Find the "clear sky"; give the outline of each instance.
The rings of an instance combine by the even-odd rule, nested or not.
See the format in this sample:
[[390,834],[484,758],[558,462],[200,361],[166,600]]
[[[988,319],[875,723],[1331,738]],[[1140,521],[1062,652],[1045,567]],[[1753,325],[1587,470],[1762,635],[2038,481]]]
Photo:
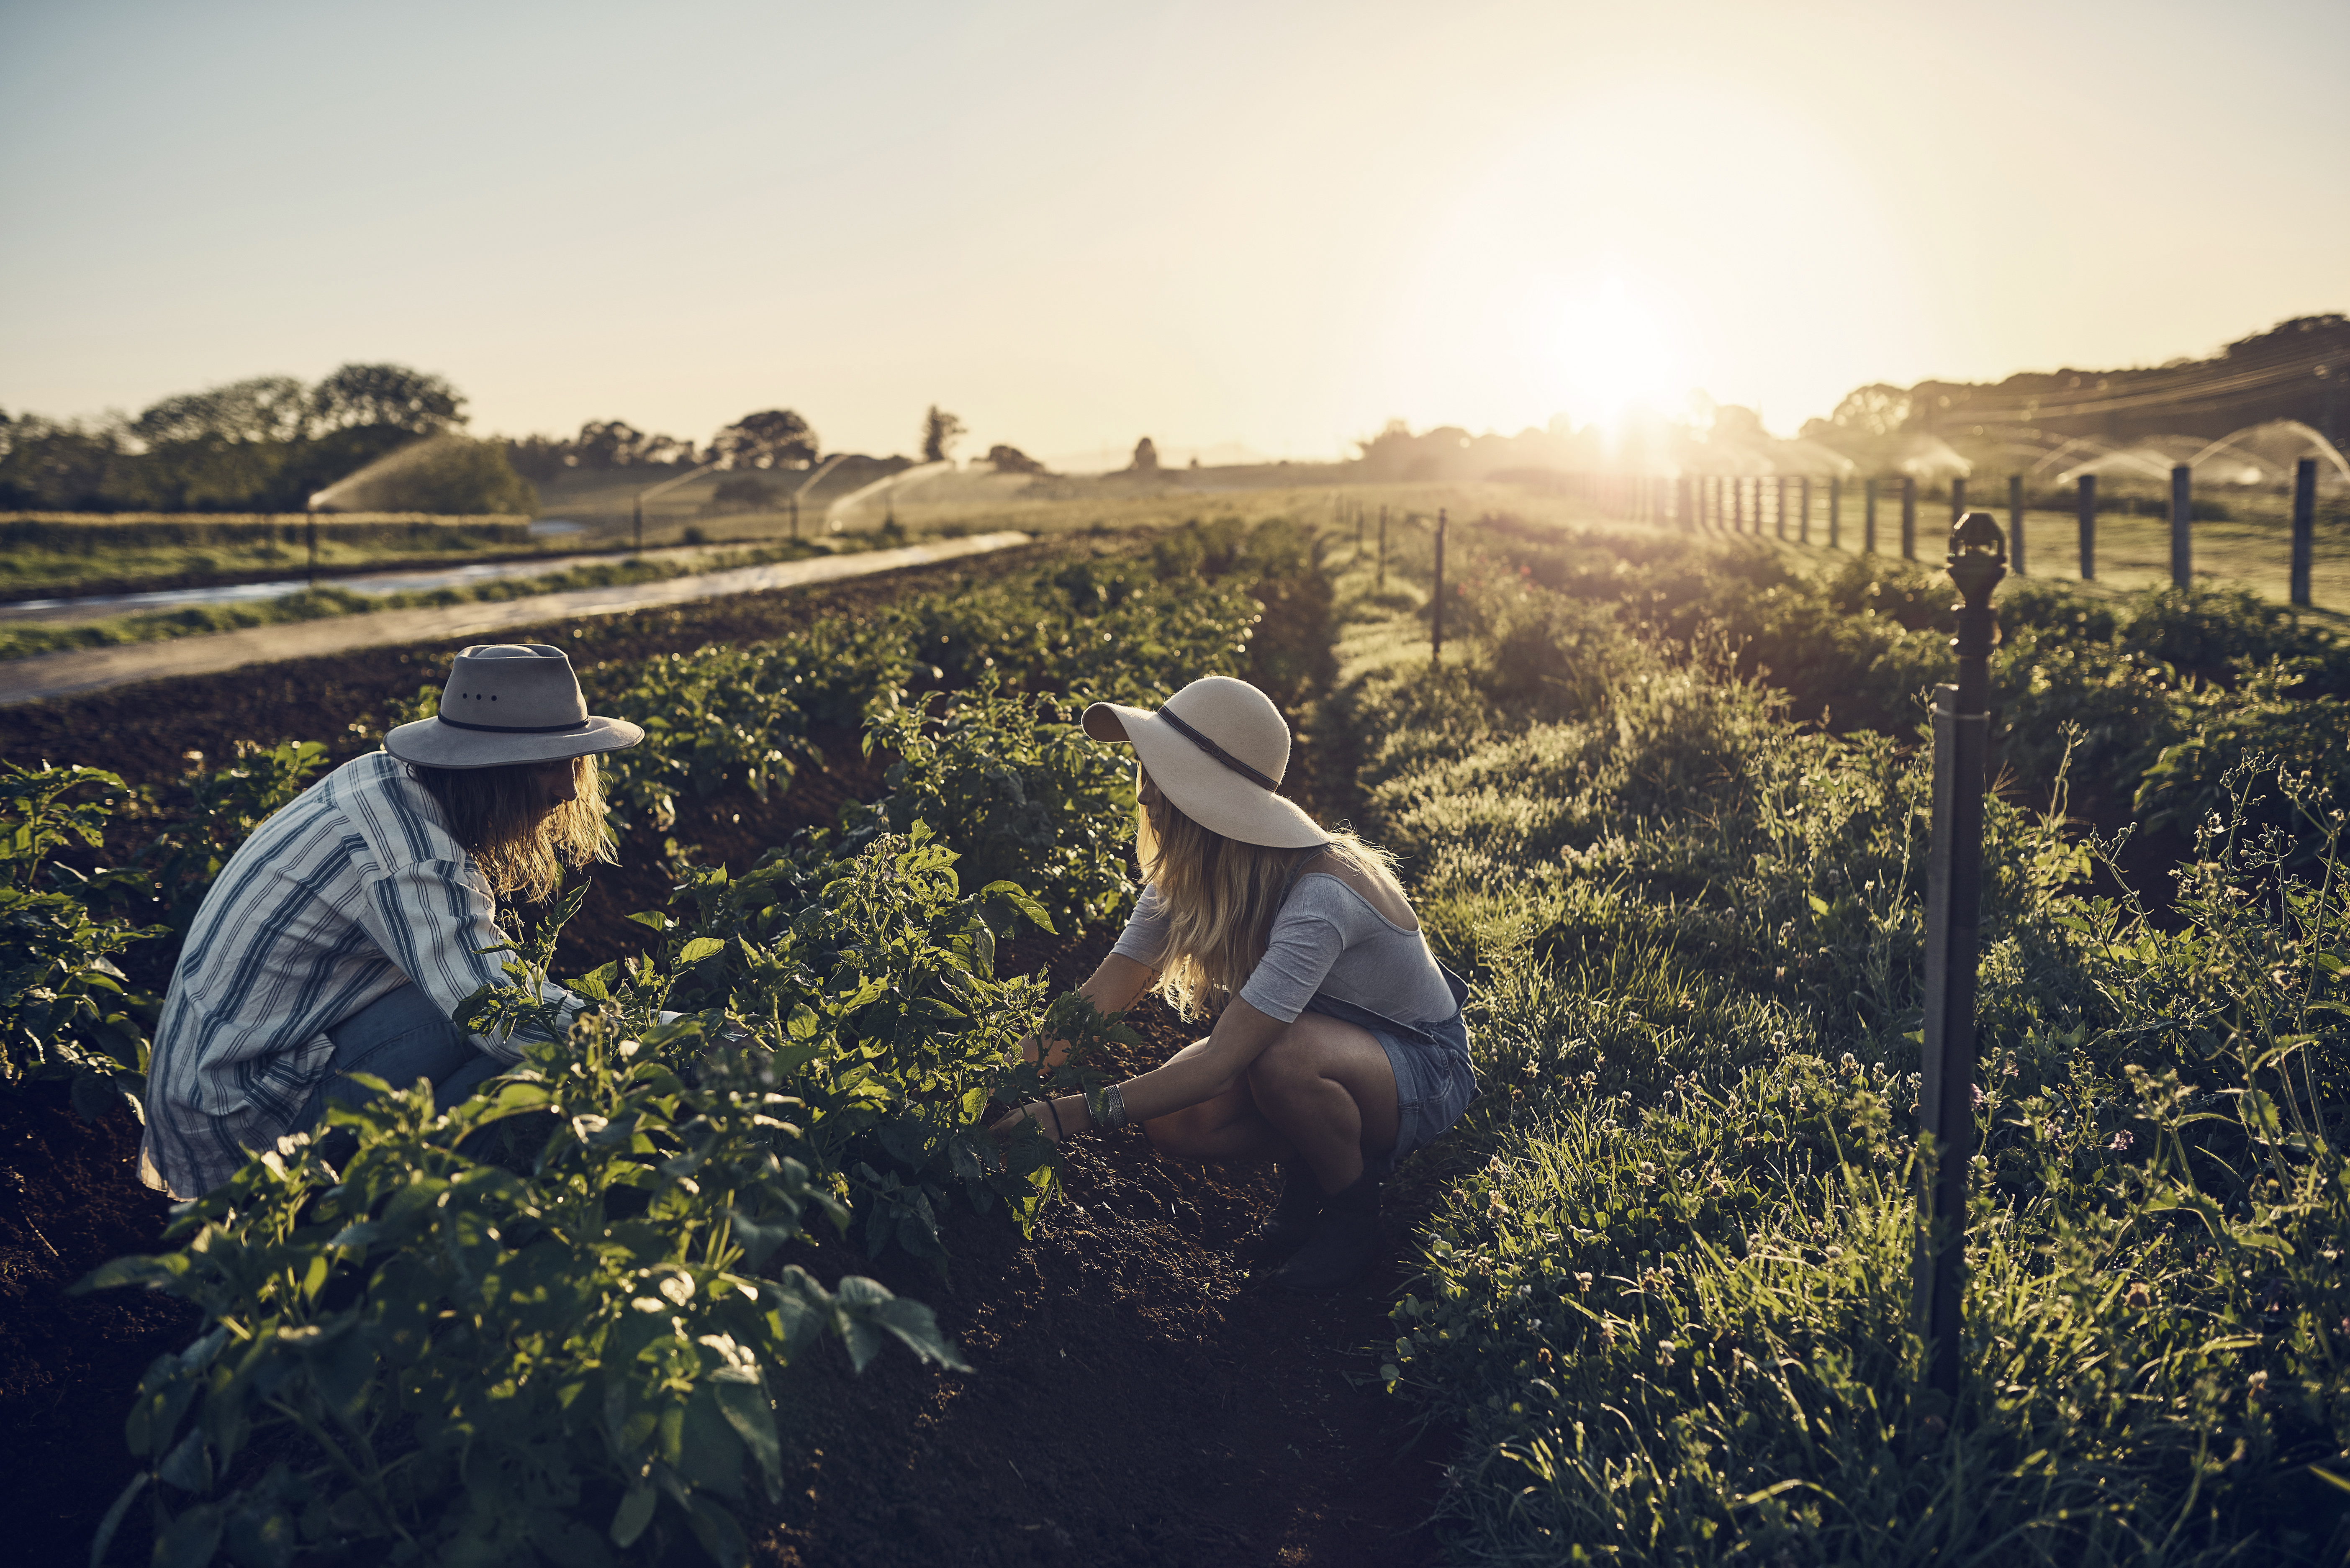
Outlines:
[[393,359],[443,373],[471,397],[475,431],[567,431],[598,417],[698,439],[754,408],[795,407],[831,449],[910,451],[925,404],[958,411],[978,449],[1002,440],[1042,454],[1239,441],[1268,453],[1330,457],[1391,418],[1495,430],[1607,417],[1635,396],[1677,412],[1697,387],[1787,431],[1858,383],[2162,362],[2300,315],[2350,307],[2350,5],[2339,0],[2116,3],[1682,0],[1679,4],[907,3],[401,4],[5,0],[0,21],[0,409],[82,415],[265,371],[315,378],[346,360]]

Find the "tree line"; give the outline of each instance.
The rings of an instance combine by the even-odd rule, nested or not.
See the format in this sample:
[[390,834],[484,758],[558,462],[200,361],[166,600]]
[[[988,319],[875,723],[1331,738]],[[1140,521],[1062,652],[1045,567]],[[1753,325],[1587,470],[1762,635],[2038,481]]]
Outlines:
[[[536,514],[537,490],[573,471],[660,469],[678,473],[705,463],[732,471],[759,493],[737,500],[768,500],[758,473],[812,470],[823,454],[817,434],[804,417],[789,408],[755,410],[717,431],[706,442],[641,430],[622,420],[588,420],[574,435],[477,439],[465,434],[467,399],[442,376],[392,363],[345,365],[314,385],[283,375],[260,376],[164,398],[134,416],[115,412],[85,421],[0,412],[0,511],[293,513],[389,453],[424,441],[434,443],[426,462],[409,462],[364,489],[366,508],[460,514]],[[945,460],[966,427],[957,416],[931,404],[918,432],[923,462]],[[1044,466],[1014,447],[998,444],[984,458],[1001,472],[1041,473]]]
[[466,399],[444,378],[400,364],[346,364],[312,386],[290,376],[261,376],[164,398],[134,417],[112,412],[88,421],[0,412],[0,508],[39,511],[289,512],[390,452],[423,441],[438,441],[432,462],[412,465],[413,509],[468,513],[527,513],[536,509],[536,492],[511,467],[500,443],[464,437]]

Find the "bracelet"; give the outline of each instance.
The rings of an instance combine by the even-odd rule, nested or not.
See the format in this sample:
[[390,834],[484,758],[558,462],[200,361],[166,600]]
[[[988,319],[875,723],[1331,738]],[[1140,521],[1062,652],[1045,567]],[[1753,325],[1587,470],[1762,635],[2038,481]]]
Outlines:
[[1107,1129],[1125,1125],[1129,1120],[1122,1095],[1122,1085],[1112,1084],[1088,1093],[1087,1098],[1088,1111],[1097,1127]]
[[1044,1101],[1052,1116],[1055,1129],[1056,1141],[1065,1141],[1067,1136],[1055,1099],[1047,1095]]

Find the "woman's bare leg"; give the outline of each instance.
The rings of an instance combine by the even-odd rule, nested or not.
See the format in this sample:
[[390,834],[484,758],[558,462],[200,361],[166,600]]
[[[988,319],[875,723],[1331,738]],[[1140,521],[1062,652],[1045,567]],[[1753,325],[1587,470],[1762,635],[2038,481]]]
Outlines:
[[[1286,1141],[1257,1108],[1245,1078],[1236,1075],[1206,1100],[1141,1124],[1155,1150],[1163,1156],[1218,1164],[1253,1164],[1287,1158],[1291,1152]],[[1179,1060],[1204,1050],[1205,1039],[1192,1043],[1170,1060]]]
[[1325,1193],[1336,1193],[1361,1178],[1367,1159],[1393,1148],[1399,1125],[1397,1088],[1386,1051],[1367,1030],[1315,1013],[1302,1013],[1257,1059],[1243,1075],[1255,1109],[1308,1165]]
[[[1204,1101],[1142,1124],[1159,1153],[1213,1163],[1255,1163],[1295,1157],[1304,1159],[1325,1192],[1337,1191],[1359,1179],[1367,1158],[1393,1148],[1399,1124],[1394,1076],[1383,1048],[1367,1030],[1313,1012],[1302,1013],[1246,1070]],[[1203,1050],[1205,1040],[1186,1047],[1180,1056]]]

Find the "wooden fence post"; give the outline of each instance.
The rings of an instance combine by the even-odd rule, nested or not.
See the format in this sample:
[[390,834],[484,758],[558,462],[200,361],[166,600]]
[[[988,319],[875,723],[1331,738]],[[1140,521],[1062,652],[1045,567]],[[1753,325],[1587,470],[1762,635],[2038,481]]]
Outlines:
[[1828,545],[1831,550],[1840,549],[1840,521],[1841,475],[1832,475],[1828,501]]
[[1376,591],[1384,593],[1387,570],[1388,522],[1387,507],[1382,506],[1380,513],[1378,541],[1378,560],[1376,584]]
[[1975,1009],[1982,867],[1982,816],[1990,724],[1988,664],[1997,627],[1990,597],[2007,564],[2000,531],[1991,513],[1968,514],[1951,531],[1947,566],[1961,595],[1956,639],[1958,684],[1935,687],[1933,803],[1927,879],[1923,1036],[1919,1100],[1920,1129],[1929,1136],[1929,1186],[1921,1199],[1916,1258],[1914,1308],[1918,1327],[1927,1341],[1927,1382],[1949,1402],[1939,1414],[1954,1426],[1962,1369],[1962,1304],[1970,1162],[1975,1146],[1976,1042]]
[[2170,532],[2170,571],[2173,587],[2182,589],[2191,587],[2191,467],[2179,463],[2171,469]]
[[2079,578],[2083,581],[2094,581],[2095,577],[2095,555],[2096,478],[2094,473],[2083,473],[2077,481],[2077,514],[2078,524]]
[[1812,514],[1812,479],[1806,474],[1800,479],[1799,543],[1809,545],[1809,525]]
[[1903,478],[1901,500],[1901,556],[1906,560],[1914,560],[1916,556],[1916,535],[1918,482],[1914,474]]
[[1783,541],[1788,537],[1786,514],[1788,488],[1786,477],[1783,474],[1775,477],[1774,516],[1774,534],[1777,538]]
[[1878,481],[1872,477],[1866,481],[1864,537],[1863,553],[1876,554],[1877,545]]
[[2026,576],[2025,521],[2024,479],[2021,473],[2012,473],[2009,478],[2010,542],[2011,568],[2019,577]]
[[1431,600],[1432,663],[1440,664],[1443,637],[1444,586],[1444,560],[1448,517],[1446,509],[1440,508],[1435,537],[1434,555],[1433,593]]
[[2314,457],[2299,459],[2296,467],[2292,530],[2290,602],[2298,607],[2311,607],[2315,490],[2317,461]]

